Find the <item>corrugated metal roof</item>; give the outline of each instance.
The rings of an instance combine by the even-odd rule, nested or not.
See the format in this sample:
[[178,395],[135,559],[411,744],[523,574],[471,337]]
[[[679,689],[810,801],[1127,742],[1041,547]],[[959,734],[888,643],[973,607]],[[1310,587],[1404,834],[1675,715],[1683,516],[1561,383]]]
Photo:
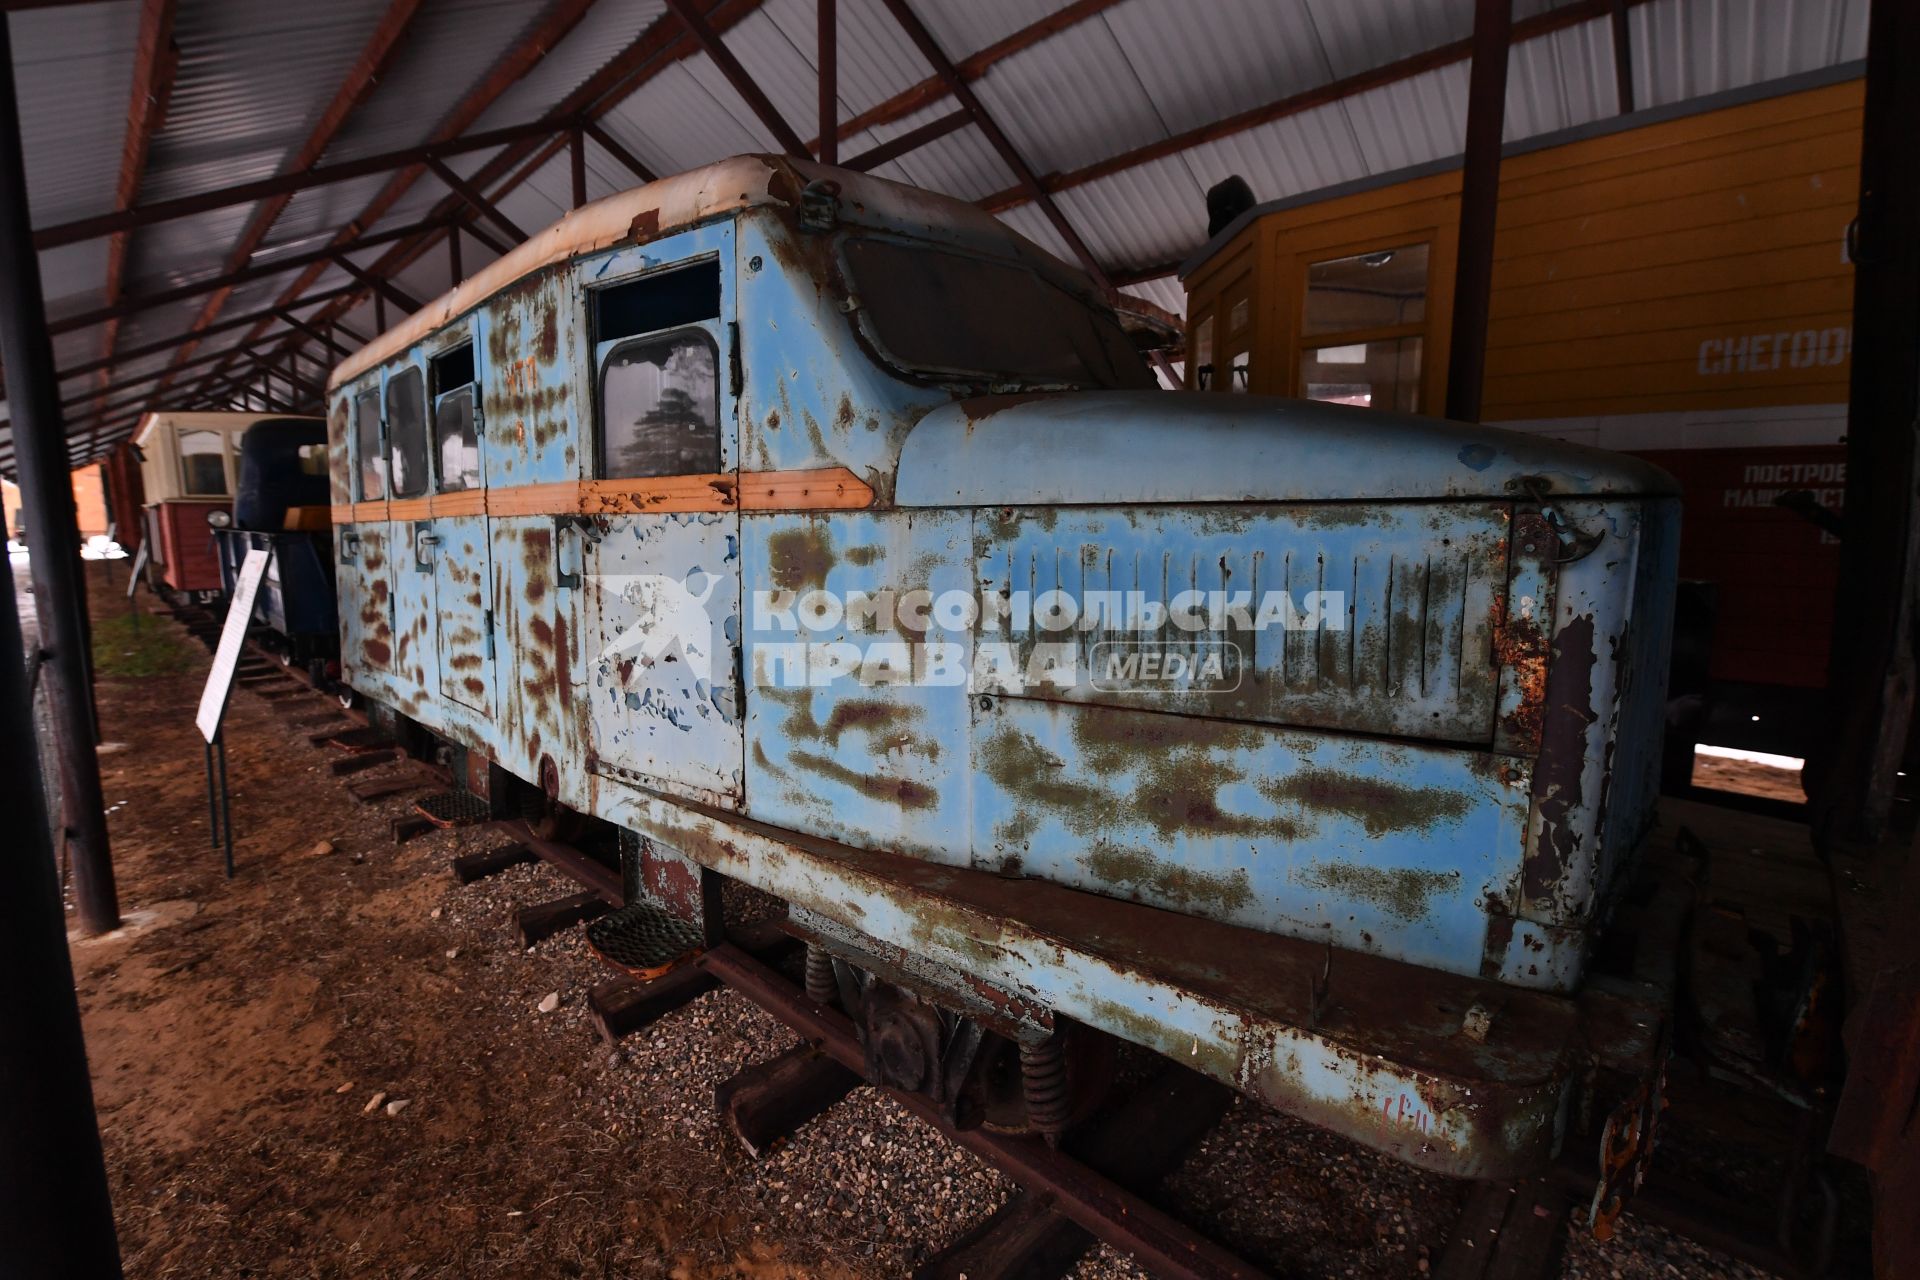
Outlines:
[[[1028,164],[1043,175],[1070,171],[1469,36],[1474,0],[1117,0],[993,62],[973,87]],[[1457,154],[1462,143],[1468,66],[1462,60],[1064,189],[1056,204],[1101,261],[1117,273],[1179,260],[1204,240],[1206,188],[1240,173],[1266,201]],[[140,199],[150,201],[281,173],[377,30],[388,0],[264,6],[253,0],[178,0],[179,75],[169,114],[155,139]],[[11,14],[35,222],[44,227],[112,209],[135,53],[139,0],[110,1]],[[1868,0],[1643,0],[1630,11],[1637,106],[1657,106],[1857,59],[1864,54]],[[553,10],[554,0],[425,0],[385,73],[338,130],[325,162],[420,144]],[[601,126],[657,173],[672,173],[775,142],[708,55],[658,57],[638,89],[606,109]],[[1611,24],[1599,17],[1515,47],[1508,76],[1507,138],[1520,140],[1616,115]],[[558,43],[484,109],[472,131],[541,119],[652,28],[672,30],[664,0],[598,0]],[[815,0],[764,0],[722,35],[794,132],[810,138],[817,129]],[[880,0],[839,0],[838,102],[842,120],[869,111],[927,78],[931,71]],[[127,291],[137,295],[216,274],[256,208],[246,203],[139,229],[132,235]],[[978,127],[962,127],[878,169],[876,173],[973,201],[1011,188],[1015,176]],[[958,64],[1064,9],[1066,0],[911,1],[946,56]],[[383,174],[296,194],[253,257],[259,264],[321,246],[389,181]],[[67,316],[99,305],[106,272],[104,238],[42,253],[50,311]],[[551,222],[571,201],[570,167],[563,151],[498,202],[528,232]],[[197,297],[129,316],[117,340],[123,349],[181,334],[204,303]],[[953,112],[957,103],[943,97],[841,142],[846,158]],[[452,283],[445,250],[437,247],[399,272],[400,288],[425,299]],[[377,229],[417,222],[448,196],[428,175],[377,220]],[[294,279],[291,270],[235,289],[224,315],[269,307]],[[1064,257],[1068,247],[1040,209],[1025,203],[1004,213],[1007,223]],[[626,167],[589,143],[588,196],[632,185]],[[59,359],[74,364],[98,355],[100,331],[61,335]],[[1184,300],[1175,281],[1151,280],[1132,291],[1178,313]],[[122,362],[117,377],[167,364],[159,354]],[[470,272],[493,256],[470,238],[462,256]],[[472,176],[493,157],[474,152],[449,163]],[[1550,10],[1554,0],[1518,0],[1517,19]],[[203,351],[241,342],[239,329],[209,337]],[[370,306],[360,303],[357,328],[371,328]],[[313,288],[346,280],[332,267]],[[390,249],[356,255],[370,264]]]

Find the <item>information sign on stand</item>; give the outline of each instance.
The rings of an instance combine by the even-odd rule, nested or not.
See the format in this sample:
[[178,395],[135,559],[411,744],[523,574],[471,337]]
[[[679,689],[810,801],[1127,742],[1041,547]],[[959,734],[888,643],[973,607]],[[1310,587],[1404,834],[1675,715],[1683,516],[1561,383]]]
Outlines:
[[223,722],[258,590],[270,555],[266,548],[250,548],[236,579],[221,634],[196,715],[196,726],[205,741],[211,835],[214,848],[224,844],[226,876],[231,879],[234,870]]

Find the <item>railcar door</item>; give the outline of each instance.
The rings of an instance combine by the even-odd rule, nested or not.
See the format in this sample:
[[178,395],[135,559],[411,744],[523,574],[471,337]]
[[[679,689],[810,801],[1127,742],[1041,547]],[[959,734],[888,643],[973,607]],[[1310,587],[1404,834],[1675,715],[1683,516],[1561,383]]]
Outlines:
[[588,296],[595,364],[595,468],[586,509],[596,512],[583,531],[586,603],[589,730],[595,770],[720,804],[739,804],[744,755],[738,668],[739,518],[735,503],[735,391],[730,378],[733,236],[728,226],[701,229],[613,258]]
[[484,504],[483,433],[476,393],[475,346],[470,339],[431,358],[428,363],[433,409],[432,432],[436,494],[430,532],[419,539],[432,565],[440,694],[485,716],[493,715],[495,677],[490,548]]
[[420,538],[432,536],[428,514],[430,486],[424,376],[417,362],[404,367],[387,373],[385,395],[389,466],[389,539],[387,555],[393,599],[394,674],[410,696],[437,690],[434,632],[433,564],[422,557]]
[[[354,520],[342,528],[340,588],[342,616],[345,621],[342,656],[343,671],[365,670],[370,676],[383,675],[392,667],[392,603],[384,509],[387,493],[387,465],[380,384],[377,378],[354,395],[352,445]],[[369,506],[382,510],[382,515],[367,519],[362,511]]]

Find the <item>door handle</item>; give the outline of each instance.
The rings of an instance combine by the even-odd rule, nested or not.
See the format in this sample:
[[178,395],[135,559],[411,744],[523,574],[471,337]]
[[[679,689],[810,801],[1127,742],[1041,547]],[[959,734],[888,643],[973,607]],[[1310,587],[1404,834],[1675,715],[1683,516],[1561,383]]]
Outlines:
[[416,532],[414,539],[414,555],[416,570],[424,572],[431,571],[434,551],[440,541],[437,535],[422,529]]
[[[561,589],[577,589],[581,587],[583,566],[579,539],[571,536],[576,528],[570,516],[555,516],[553,542],[555,583]],[[575,568],[569,570],[566,566],[568,548],[573,550]]]
[[354,563],[359,555],[361,538],[359,534],[350,531],[342,532],[340,543],[340,563]]

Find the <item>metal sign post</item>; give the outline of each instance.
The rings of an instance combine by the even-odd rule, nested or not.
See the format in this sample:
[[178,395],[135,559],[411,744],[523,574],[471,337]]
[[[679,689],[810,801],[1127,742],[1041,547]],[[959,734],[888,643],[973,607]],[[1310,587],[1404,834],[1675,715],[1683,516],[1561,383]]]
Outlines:
[[196,726],[205,742],[212,847],[224,847],[226,877],[231,878],[234,872],[233,845],[223,721],[258,589],[270,554],[266,548],[250,548],[240,568],[196,717]]

